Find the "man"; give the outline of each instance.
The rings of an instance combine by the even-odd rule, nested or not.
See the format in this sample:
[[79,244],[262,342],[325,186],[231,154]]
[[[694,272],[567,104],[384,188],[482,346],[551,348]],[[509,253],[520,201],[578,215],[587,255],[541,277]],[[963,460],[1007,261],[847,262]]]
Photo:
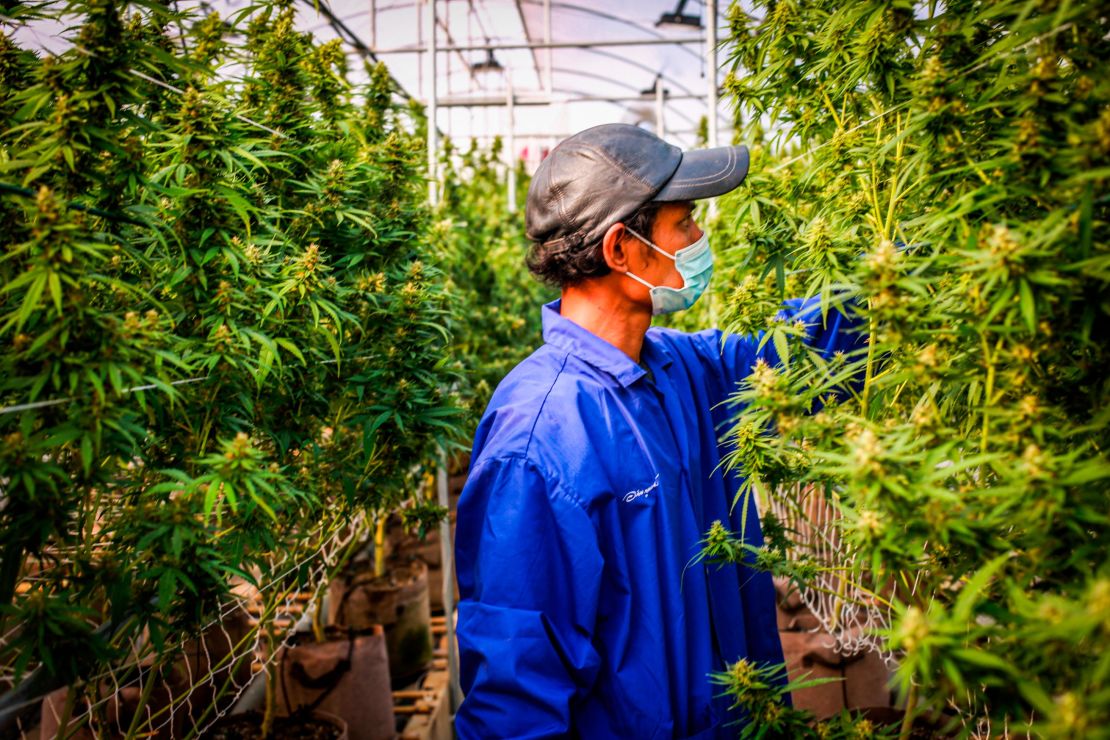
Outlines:
[[[693,200],[721,195],[739,186],[748,171],[748,151],[742,146],[683,152],[634,125],[606,125],[588,129],[562,142],[539,167],[529,191],[526,214],[532,273],[562,287],[562,299],[543,307],[544,345],[507,375],[496,391],[477,430],[468,482],[460,499],[457,528],[462,703],[455,722],[459,737],[711,738],[736,736],[736,714],[707,677],[740,658],[782,663],[771,577],[740,566],[719,567],[695,562],[700,540],[715,519],[739,532],[743,505],[732,506],[740,479],[721,470],[717,431],[730,415],[722,405],[759,358],[777,362],[770,349],[757,352],[758,338],[723,337],[716,329],[692,334],[650,327],[652,316],[690,307],[709,283],[713,262],[706,236],[692,218]],[[838,313],[823,327],[816,299],[791,312],[807,323],[811,344],[830,352],[858,342]],[[762,539],[754,507],[748,512],[746,540],[758,546]]]

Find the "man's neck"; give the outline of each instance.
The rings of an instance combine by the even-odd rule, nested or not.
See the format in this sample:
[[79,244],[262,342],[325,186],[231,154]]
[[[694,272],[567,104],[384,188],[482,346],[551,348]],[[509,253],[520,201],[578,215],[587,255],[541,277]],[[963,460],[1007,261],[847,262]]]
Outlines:
[[561,315],[586,329],[621,350],[635,362],[639,363],[645,334],[651,323],[651,314],[626,300],[618,291],[604,290],[588,281],[583,284],[566,288],[562,292]]

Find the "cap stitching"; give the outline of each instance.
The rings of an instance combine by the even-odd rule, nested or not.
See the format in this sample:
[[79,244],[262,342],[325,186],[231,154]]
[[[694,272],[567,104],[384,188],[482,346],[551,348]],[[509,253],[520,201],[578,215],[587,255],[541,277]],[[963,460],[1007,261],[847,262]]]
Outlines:
[[565,184],[557,184],[552,187],[552,191],[555,198],[555,203],[563,229],[568,230],[572,228],[572,224],[570,223],[566,213],[564,196]]
[[735,171],[738,160],[735,148],[729,147],[728,152],[729,156],[725,168],[715,173],[696,178],[679,179],[666,184],[670,185],[681,186],[700,184],[712,184],[724,180]]
[[581,147],[595,153],[603,159],[619,170],[624,174],[640,183],[641,185],[650,186],[647,182],[630,170],[625,168],[620,162],[612,158],[603,150],[584,144],[580,144]]

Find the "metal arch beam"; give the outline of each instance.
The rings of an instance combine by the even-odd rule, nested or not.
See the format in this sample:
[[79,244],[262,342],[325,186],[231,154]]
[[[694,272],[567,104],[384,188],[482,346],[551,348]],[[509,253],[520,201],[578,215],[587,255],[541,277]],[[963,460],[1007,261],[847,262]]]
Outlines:
[[[593,79],[608,83],[630,91],[638,94],[641,90],[636,86],[620,81],[608,76],[593,72],[581,70],[559,67],[553,67],[553,72]],[[577,94],[583,94],[579,90]]]
[[[566,10],[572,10],[626,25],[659,39],[665,39],[666,36],[633,20],[587,7],[570,3],[553,0],[550,5],[554,8],[562,8]],[[542,5],[542,0],[518,0],[518,2],[536,5]],[[681,45],[676,45],[680,48],[685,50],[700,61],[701,56]]]
[[[552,71],[562,74],[569,74],[603,81],[639,94],[640,91],[638,87],[625,83],[619,82],[605,76],[589,72],[555,67]],[[670,110],[688,123],[696,126],[695,122],[672,104]],[[562,94],[582,95],[581,91],[569,91],[565,89],[553,90]],[[692,97],[699,98],[702,96],[696,96],[691,93]],[[646,97],[643,102],[650,102]],[[668,97],[663,99],[667,101]]]
[[[633,20],[588,7],[560,1],[551,0],[551,7],[579,12],[607,20],[626,25],[663,42],[671,40],[664,35]],[[701,56],[684,45],[690,40],[682,39],[675,39],[675,45],[701,62]],[[409,7],[417,3],[398,3],[393,5],[378,7],[378,12]],[[423,50],[418,48],[411,49],[375,49],[381,53],[397,53],[405,51],[419,52]],[[519,12],[521,3],[527,3],[531,5],[543,5],[543,0],[515,0],[515,4]],[[534,54],[535,48],[546,48],[547,45],[539,45],[530,43],[524,46],[512,48],[531,48]],[[530,39],[526,23],[521,12],[521,17],[526,39]]]
[[[627,98],[622,101],[620,98],[610,98],[603,96],[597,96],[577,100],[559,101],[562,102],[599,102],[606,103],[617,106],[625,112],[629,111],[628,103],[633,101]],[[573,96],[581,96],[581,92],[562,88],[553,88],[553,92]],[[672,105],[672,111],[689,124],[696,130],[697,126],[691,119],[676,109]],[[635,98],[636,102],[642,100],[641,98]],[[678,132],[672,132],[673,135]]]
[[[654,38],[626,39],[615,39],[561,42],[514,42],[457,45],[452,47],[439,47],[438,52],[525,49],[587,48],[600,46],[609,47],[655,46],[704,45],[704,37],[684,37],[665,39]],[[416,54],[427,52],[417,45],[393,48],[376,48],[372,50],[375,54]]]
[[[615,15],[584,6],[552,0],[551,5],[554,8],[560,7],[569,10],[582,12],[626,25],[657,38],[664,39],[665,35],[655,30],[651,27],[645,26],[631,19]],[[413,2],[401,2],[377,7],[378,12],[407,8],[424,0],[417,0]],[[518,5],[525,3],[532,5],[543,5],[543,0],[516,0]],[[527,29],[525,24],[525,31],[527,36]]]
[[[324,0],[301,0],[306,4],[311,5],[326,16],[331,26],[341,40],[346,34],[346,43],[352,46],[360,56],[379,62],[380,60],[377,56],[346,24],[333,13],[328,2]],[[411,100],[415,99],[390,72],[389,77],[402,97]]]
[[[549,97],[534,98],[526,96],[514,97],[514,106],[548,106],[560,104],[594,101],[634,103],[644,103],[649,101],[642,95],[587,95],[578,90],[561,88],[554,91],[560,94],[575,96],[567,99],[553,99]],[[507,106],[507,97],[497,95],[480,97],[454,97],[440,98],[438,103],[441,108],[496,107]],[[667,97],[668,101],[685,100],[703,101],[705,97],[697,95],[690,96],[676,95]]]
[[627,58],[613,52],[591,47],[580,49],[582,51],[604,56],[636,67],[651,74],[653,78],[657,75],[661,76],[664,82],[671,84],[684,94],[691,95],[696,95],[693,91],[683,85],[674,78],[668,76],[645,64]]
[[[470,77],[479,88],[485,89],[474,73],[470,62],[461,51],[455,50],[454,54],[458,57]],[[353,33],[346,24],[355,19],[368,14],[371,11],[361,10],[342,18],[336,17],[337,21],[343,24],[353,38]],[[437,26],[445,32],[450,48],[456,45],[448,26],[443,18],[437,16]],[[407,9],[417,6],[413,3],[405,5],[395,5],[385,9]],[[318,28],[330,27],[334,30],[339,31],[334,23],[324,21]],[[379,14],[383,8],[377,8],[376,10]],[[309,28],[310,33],[317,28]],[[357,55],[362,55],[358,52],[353,52]]]
[[[521,0],[514,0],[513,5],[520,21],[525,40],[530,43],[532,40],[520,1]],[[541,73],[537,50],[531,47],[530,51],[537,80],[537,86],[543,87],[543,76]]]
[[[553,88],[553,93],[570,96],[567,100],[533,99],[526,98],[514,101],[516,106],[549,106],[555,104],[565,104],[589,102],[601,102],[614,104],[628,111],[628,103],[651,103],[649,99],[644,98],[640,95],[630,96],[585,95],[581,91],[567,88]],[[507,100],[499,96],[468,99],[449,98],[439,100],[439,106],[443,108],[500,107],[507,105]],[[704,101],[703,96],[692,95],[667,98],[667,102],[671,103],[669,110],[692,127],[691,130],[696,130],[698,124],[673,104],[676,99]]]
[[[355,47],[357,54],[378,61],[375,51],[366,46],[356,34],[341,20],[334,14],[325,2],[320,2],[316,7],[324,12],[331,22],[332,26],[341,37],[346,33],[348,43]],[[560,2],[552,2],[553,6],[564,7],[572,10],[576,10],[630,25],[656,38],[665,43],[670,41],[653,30],[645,28],[632,21],[591,9]],[[625,103],[639,100],[639,98],[614,99],[602,96],[588,98],[580,97],[578,101],[570,100],[564,102],[603,102],[615,105],[627,111],[628,107]],[[672,104],[671,110],[683,120],[696,128],[695,122]],[[581,96],[580,91],[565,89],[553,89],[552,92],[574,96]],[[383,8],[377,8],[378,11],[406,7],[412,7],[416,3],[401,3]],[[650,71],[646,66],[618,56],[609,52],[603,52],[595,51],[595,53],[603,53],[608,56],[619,58],[627,63],[642,66]],[[394,78],[393,82],[404,97],[412,98]],[[580,71],[573,70],[559,70],[563,73],[583,75]],[[516,2],[529,2],[537,4],[543,4],[538,0],[516,0]],[[526,38],[530,38],[527,31],[527,26],[522,16],[522,24],[524,28]],[[614,84],[621,85],[615,81],[597,76],[599,80],[603,79]],[[676,86],[686,90],[678,82],[672,81]],[[627,88],[635,90],[634,86],[622,85]],[[690,98],[696,99],[700,96],[691,94]],[[681,48],[686,48],[680,43],[675,43]],[[687,49],[692,54],[699,59],[698,55]],[[592,47],[584,47],[593,51]],[[471,12],[474,12],[471,4]],[[534,45],[528,45],[534,49]]]

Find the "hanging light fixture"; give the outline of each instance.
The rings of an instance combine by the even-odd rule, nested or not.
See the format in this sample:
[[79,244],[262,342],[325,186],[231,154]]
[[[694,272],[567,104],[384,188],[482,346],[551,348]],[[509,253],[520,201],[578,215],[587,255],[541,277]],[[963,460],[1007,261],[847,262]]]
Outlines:
[[688,0],[678,0],[677,6],[672,13],[664,12],[655,24],[656,28],[662,25],[674,25],[686,27],[703,28],[699,15],[684,15],[684,9]]
[[[491,72],[502,71],[503,67],[495,57],[493,49],[489,48],[485,59],[471,65],[472,72]],[[486,39],[487,46],[490,43],[489,39]]]
[[[660,84],[662,75],[658,74],[655,78],[651,87],[641,90],[640,93],[641,97],[650,98],[656,96],[659,91],[658,87]],[[661,92],[665,96],[669,95],[669,90],[665,89]]]

